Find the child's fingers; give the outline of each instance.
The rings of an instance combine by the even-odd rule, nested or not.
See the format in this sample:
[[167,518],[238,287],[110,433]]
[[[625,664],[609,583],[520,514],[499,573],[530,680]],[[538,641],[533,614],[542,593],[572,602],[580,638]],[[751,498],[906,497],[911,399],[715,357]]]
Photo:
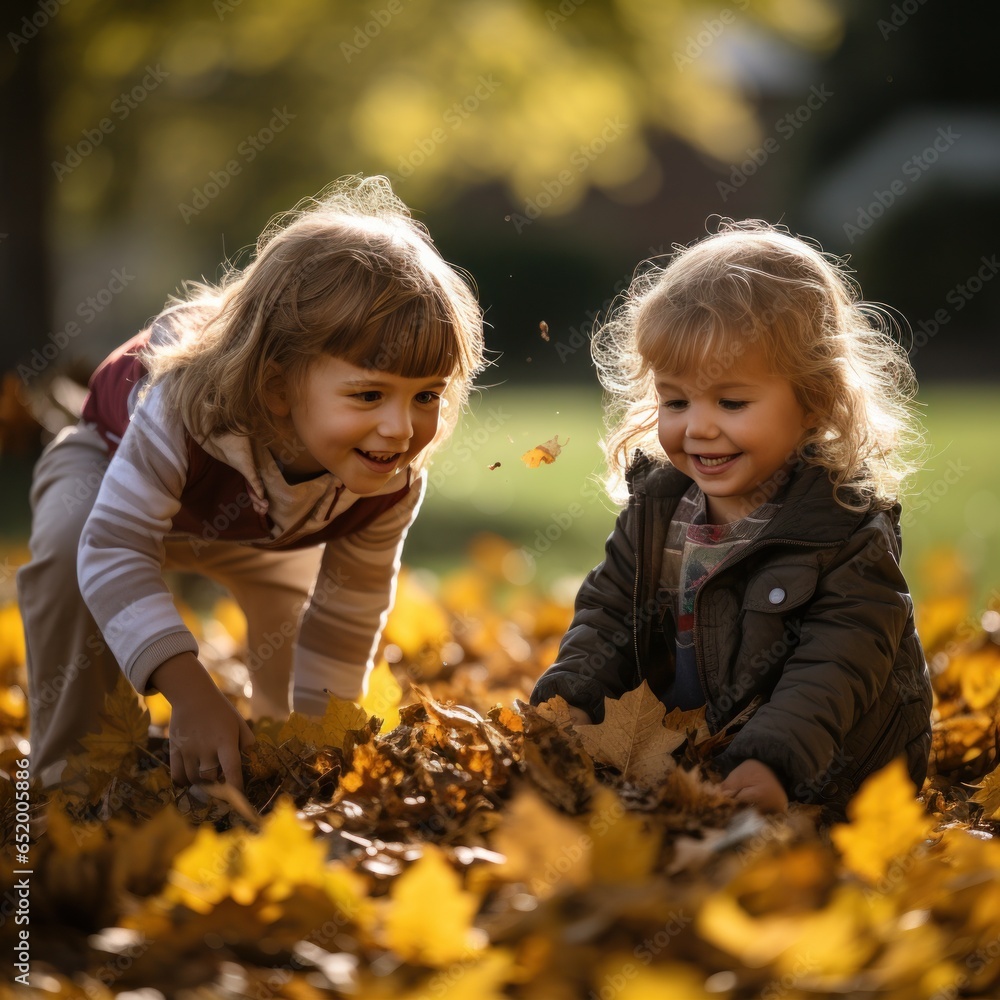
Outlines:
[[226,782],[242,792],[243,788],[242,768],[240,747],[232,742],[219,748],[219,765]]

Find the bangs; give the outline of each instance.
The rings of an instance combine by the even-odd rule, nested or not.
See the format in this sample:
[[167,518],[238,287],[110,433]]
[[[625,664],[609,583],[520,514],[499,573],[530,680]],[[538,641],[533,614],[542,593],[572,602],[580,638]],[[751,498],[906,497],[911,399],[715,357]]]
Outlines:
[[762,329],[755,323],[735,323],[708,309],[700,308],[671,317],[640,315],[636,330],[636,349],[651,371],[674,374],[704,370],[710,367],[727,367],[753,347],[765,347],[767,338],[761,337]]
[[357,366],[396,375],[418,378],[437,376],[449,377],[456,371],[460,355],[455,326],[441,304],[428,294],[413,296],[390,311],[376,312],[367,317],[359,329],[348,338],[340,337],[329,348],[332,353]]

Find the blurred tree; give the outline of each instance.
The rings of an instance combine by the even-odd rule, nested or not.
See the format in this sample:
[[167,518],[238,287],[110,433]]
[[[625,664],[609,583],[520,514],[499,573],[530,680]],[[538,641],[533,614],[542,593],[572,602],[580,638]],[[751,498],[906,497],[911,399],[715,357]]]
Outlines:
[[[240,248],[217,245],[223,229],[249,243],[265,218],[344,172],[387,172],[406,201],[421,208],[445,202],[471,187],[497,181],[510,192],[513,225],[570,211],[592,186],[631,204],[653,198],[663,181],[660,160],[650,151],[657,135],[672,134],[712,158],[737,156],[758,134],[752,100],[716,62],[701,57],[738,21],[807,49],[826,52],[839,39],[840,23],[832,0],[735,0],[730,8],[691,0],[479,0],[457,3],[440,0],[289,0],[279,5],[257,0],[184,0],[140,4],[109,0],[45,0],[8,10],[9,31],[25,38],[5,60],[4,95],[9,108],[19,100],[3,163],[32,163],[7,172],[1,194],[5,221],[30,206],[36,238],[12,240],[10,253],[37,281],[15,276],[3,284],[3,309],[22,300],[15,332],[21,358],[74,324],[81,343],[121,315],[121,340],[140,301],[147,315],[192,268],[184,262],[215,260]],[[87,259],[88,268],[61,282],[53,306],[42,279],[51,256],[62,275],[61,260]],[[45,228],[40,201],[52,190],[52,219]],[[55,232],[59,245],[47,251],[40,236]],[[46,166],[40,167],[39,134],[47,141]]]

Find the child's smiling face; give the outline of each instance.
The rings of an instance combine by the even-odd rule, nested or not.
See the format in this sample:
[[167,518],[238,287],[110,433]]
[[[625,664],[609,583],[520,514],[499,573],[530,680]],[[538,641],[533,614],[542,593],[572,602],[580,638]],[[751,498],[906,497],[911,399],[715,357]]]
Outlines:
[[361,495],[375,493],[398,472],[406,468],[433,439],[438,429],[442,393],[447,385],[447,378],[436,376],[413,378],[360,367],[326,354],[314,359],[297,386],[292,386],[280,375],[267,400],[282,438],[282,449],[292,457],[282,462],[284,470],[301,476],[328,471],[337,476],[351,492]]
[[707,358],[699,369],[676,372],[657,372],[658,416],[658,439],[672,464],[695,481],[706,495],[707,515],[711,523],[727,523],[745,516],[772,497],[782,483],[777,474],[795,464],[797,447],[814,421],[798,401],[790,381],[770,373],[759,350],[749,350],[730,364]]

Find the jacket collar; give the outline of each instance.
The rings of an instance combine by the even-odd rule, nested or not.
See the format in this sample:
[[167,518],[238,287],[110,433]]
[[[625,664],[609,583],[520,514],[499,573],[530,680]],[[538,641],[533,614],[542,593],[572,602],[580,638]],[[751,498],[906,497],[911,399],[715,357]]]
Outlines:
[[[764,531],[765,537],[804,539],[822,544],[836,543],[845,540],[872,511],[871,506],[856,510],[847,510],[835,501],[827,470],[801,463],[790,473],[788,482],[773,499],[781,506]],[[692,483],[691,479],[670,465],[637,451],[626,473],[630,494],[676,502]],[[894,521],[898,520],[899,504],[890,511]]]

